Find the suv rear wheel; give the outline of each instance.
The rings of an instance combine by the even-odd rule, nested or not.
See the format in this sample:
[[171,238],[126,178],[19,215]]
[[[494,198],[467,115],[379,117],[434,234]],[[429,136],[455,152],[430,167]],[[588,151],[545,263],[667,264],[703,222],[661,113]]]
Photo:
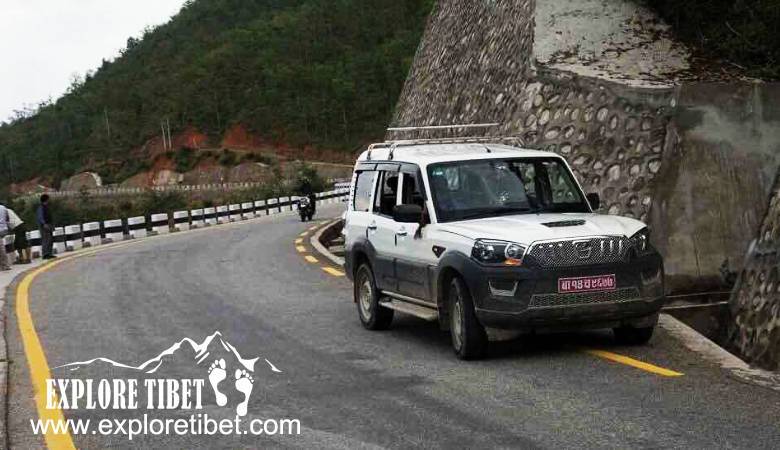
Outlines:
[[379,293],[376,287],[374,275],[370,266],[364,263],[357,270],[354,283],[354,297],[361,322],[366,329],[373,330],[383,330],[389,328],[393,319],[394,311],[383,307],[379,303]]
[[464,282],[456,276],[451,282],[448,294],[450,318],[450,328],[453,348],[458,358],[465,360],[478,359],[484,356],[488,341],[484,327],[477,320],[471,296]]
[[613,332],[618,343],[628,345],[642,345],[647,343],[652,337],[655,327],[651,326],[652,327],[642,327],[638,328],[630,327],[613,328]]

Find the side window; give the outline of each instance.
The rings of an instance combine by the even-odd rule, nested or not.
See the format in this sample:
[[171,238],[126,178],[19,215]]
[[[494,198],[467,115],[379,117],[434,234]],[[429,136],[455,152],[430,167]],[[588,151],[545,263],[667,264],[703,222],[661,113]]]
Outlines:
[[392,215],[394,206],[396,205],[399,176],[398,172],[381,172],[379,182],[377,185],[377,190],[374,203],[374,213],[390,217]]
[[420,180],[418,174],[404,173],[402,175],[402,204],[415,204],[424,208],[424,201],[422,180]]
[[376,172],[372,171],[359,172],[356,180],[355,187],[353,208],[355,211],[366,212],[370,211],[371,201],[370,199],[376,175]]

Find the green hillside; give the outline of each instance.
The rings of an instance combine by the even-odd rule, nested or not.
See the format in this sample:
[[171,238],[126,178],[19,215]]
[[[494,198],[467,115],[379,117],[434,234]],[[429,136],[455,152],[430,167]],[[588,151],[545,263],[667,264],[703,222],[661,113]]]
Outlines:
[[[100,167],[108,160],[138,165],[138,161],[130,161],[129,152],[160,133],[160,121],[168,117],[174,134],[191,125],[218,141],[225,129],[238,122],[263,137],[292,145],[311,145],[323,148],[352,150],[360,143],[382,136],[419,41],[432,0],[190,0],[169,23],[147,31],[140,39],[128,39],[127,47],[115,61],[105,63],[53,104],[44,105],[34,116],[17,119],[0,127],[0,186],[40,176],[52,183],[85,167]],[[111,179],[114,174],[101,173]]]

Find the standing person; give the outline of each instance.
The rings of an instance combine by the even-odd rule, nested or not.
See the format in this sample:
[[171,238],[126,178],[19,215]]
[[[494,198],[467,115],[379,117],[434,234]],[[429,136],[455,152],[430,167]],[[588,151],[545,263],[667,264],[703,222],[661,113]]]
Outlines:
[[8,260],[3,239],[8,234],[10,230],[9,225],[9,217],[7,208],[4,205],[0,204],[0,271],[7,271],[11,270]]
[[52,217],[49,206],[49,195],[43,194],[40,198],[40,204],[36,212],[36,217],[38,222],[42,243],[42,253],[43,259],[51,259],[55,258],[53,251],[53,236],[54,226]]
[[31,251],[27,237],[27,227],[24,221],[16,214],[14,210],[7,208],[9,223],[9,228],[14,232],[14,248],[17,252],[18,256],[17,264],[29,264],[32,262],[31,257]]

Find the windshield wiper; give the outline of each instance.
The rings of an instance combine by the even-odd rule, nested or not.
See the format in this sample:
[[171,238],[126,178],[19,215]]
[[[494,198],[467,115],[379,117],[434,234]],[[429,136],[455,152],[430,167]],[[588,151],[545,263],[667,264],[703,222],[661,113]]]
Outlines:
[[481,210],[473,213],[461,215],[458,216],[458,220],[465,220],[488,217],[495,216],[500,216],[517,213],[526,212],[532,211],[532,209],[523,207],[524,208],[515,207],[517,208],[497,208]]

